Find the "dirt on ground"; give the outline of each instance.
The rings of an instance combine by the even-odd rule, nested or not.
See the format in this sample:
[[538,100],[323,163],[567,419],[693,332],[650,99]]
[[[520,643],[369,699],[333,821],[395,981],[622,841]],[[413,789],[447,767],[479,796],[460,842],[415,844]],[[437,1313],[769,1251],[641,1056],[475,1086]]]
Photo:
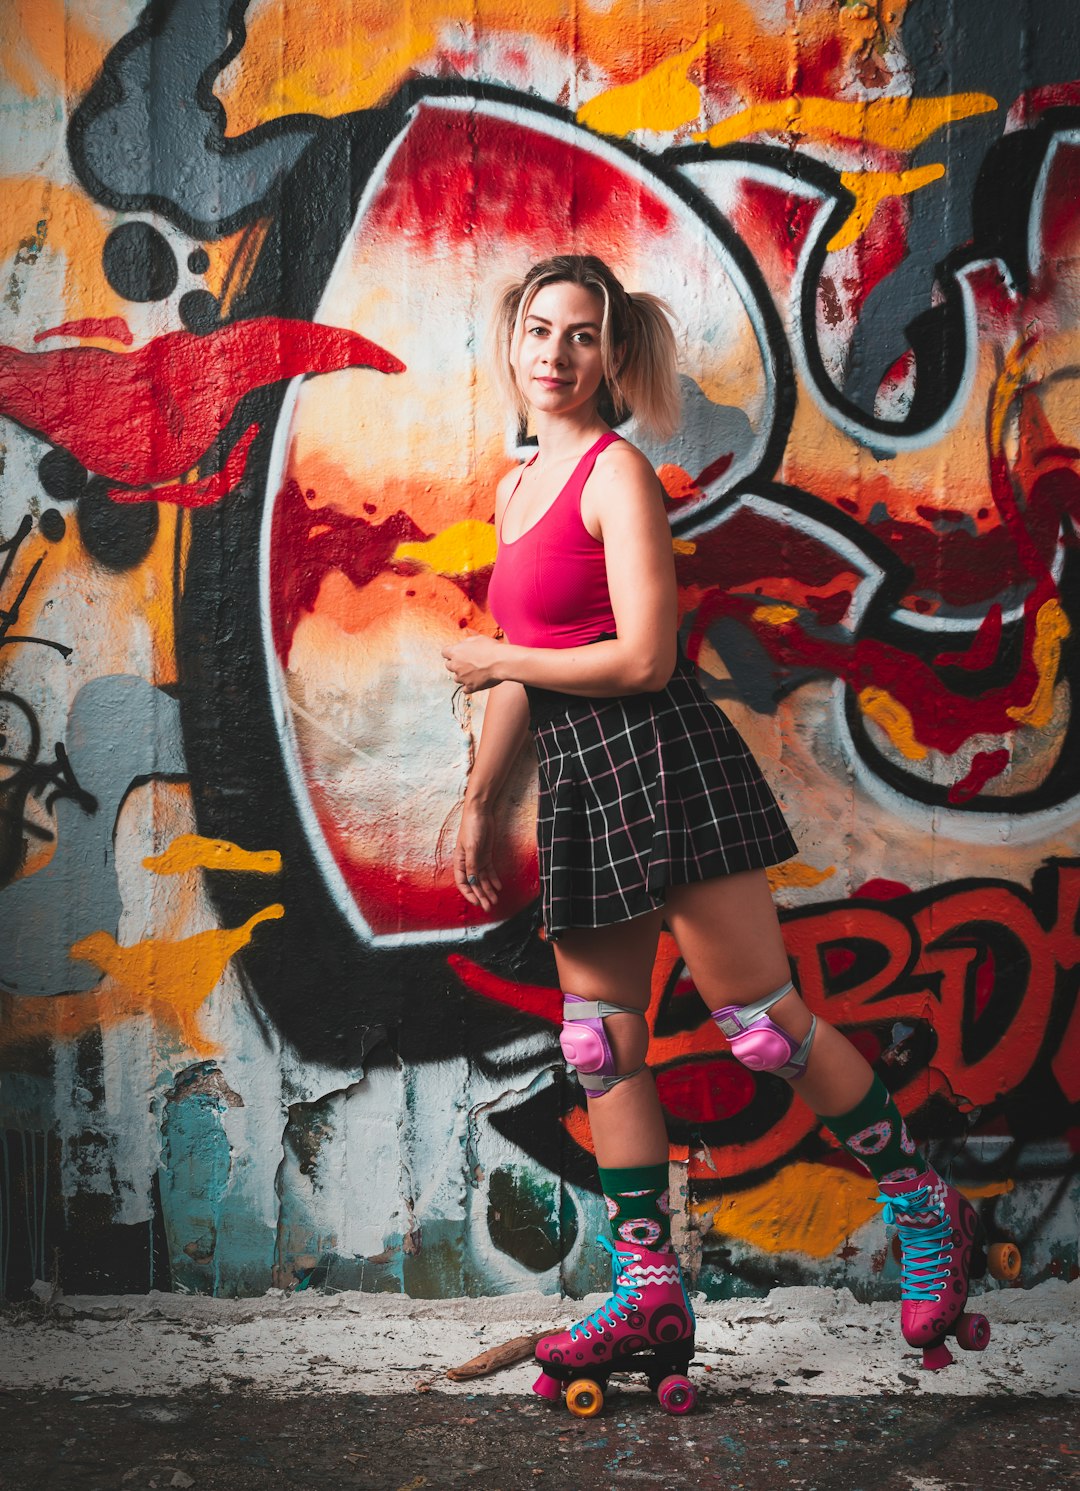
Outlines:
[[583,1421],[533,1398],[414,1392],[373,1397],[360,1393],[276,1395],[205,1390],[166,1397],[121,1397],[33,1390],[0,1392],[0,1486],[5,1491],[171,1491],[258,1491],[285,1486],[294,1491],[444,1491],[474,1486],[486,1491],[606,1491],[615,1487],[679,1488],[844,1491],[1061,1491],[1080,1486],[1080,1403],[1067,1399],[888,1396],[873,1392],[861,1397],[744,1396],[705,1391],[694,1414],[678,1418],[663,1413],[643,1388],[613,1390],[600,1417]]

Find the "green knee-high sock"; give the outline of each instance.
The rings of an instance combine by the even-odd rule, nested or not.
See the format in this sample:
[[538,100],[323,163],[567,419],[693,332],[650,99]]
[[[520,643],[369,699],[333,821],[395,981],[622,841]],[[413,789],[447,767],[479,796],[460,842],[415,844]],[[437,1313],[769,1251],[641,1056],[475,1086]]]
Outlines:
[[649,1166],[599,1170],[601,1187],[606,1198],[613,1240],[660,1249],[669,1244],[671,1235],[668,1193],[668,1168],[665,1163]]
[[824,1117],[820,1119],[843,1146],[877,1181],[906,1179],[922,1172],[926,1167],[908,1133],[903,1119],[893,1099],[879,1077],[875,1075],[868,1093],[851,1111],[844,1115]]

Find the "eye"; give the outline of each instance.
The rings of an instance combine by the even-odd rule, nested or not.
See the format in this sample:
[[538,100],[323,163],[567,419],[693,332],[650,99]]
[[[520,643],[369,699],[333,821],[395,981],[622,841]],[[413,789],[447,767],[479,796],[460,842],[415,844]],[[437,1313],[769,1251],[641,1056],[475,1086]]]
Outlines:
[[592,334],[588,332],[579,332],[577,335],[577,339],[581,344],[590,345],[593,343],[594,339]]
[[526,335],[531,335],[542,336],[546,334],[547,328],[537,324],[527,328]]

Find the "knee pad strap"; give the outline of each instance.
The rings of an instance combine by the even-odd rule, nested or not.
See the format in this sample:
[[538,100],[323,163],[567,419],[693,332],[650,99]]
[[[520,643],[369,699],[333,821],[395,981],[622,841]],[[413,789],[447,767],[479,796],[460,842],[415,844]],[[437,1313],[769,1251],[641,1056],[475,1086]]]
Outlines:
[[768,1016],[768,1010],[795,988],[789,980],[783,987],[746,1006],[731,1005],[712,1012],[712,1018],[730,1042],[732,1054],[748,1069],[773,1073],[789,1080],[796,1080],[805,1074],[816,1030],[817,1016],[812,1016],[810,1029],[800,1045]]
[[587,1096],[593,1098],[603,1096],[621,1082],[645,1069],[645,1062],[626,1074],[616,1072],[616,1060],[604,1029],[604,1019],[613,1014],[630,1014],[645,1018],[643,1011],[601,1000],[589,1001],[574,995],[566,995],[564,999],[563,1022],[560,1038],[560,1045],[567,1063],[575,1072]]

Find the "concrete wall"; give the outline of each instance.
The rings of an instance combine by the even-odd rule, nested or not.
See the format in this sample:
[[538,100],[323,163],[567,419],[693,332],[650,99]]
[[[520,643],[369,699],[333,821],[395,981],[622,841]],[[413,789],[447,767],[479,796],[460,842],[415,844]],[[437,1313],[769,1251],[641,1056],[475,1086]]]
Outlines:
[[[1074,716],[1080,484],[1080,18],[1068,0],[801,1],[459,0],[96,0],[10,0],[0,18],[3,169],[0,223],[0,803],[1,1283],[14,1296],[55,1269],[68,1290],[159,1287],[230,1294],[319,1285],[438,1294],[588,1287],[600,1278],[590,1239],[602,1220],[581,1101],[558,1061],[553,960],[538,934],[528,761],[505,800],[505,920],[466,914],[448,860],[484,703],[453,698],[438,652],[463,626],[487,630],[494,483],[516,452],[477,355],[492,283],[570,244],[608,256],[632,285],[662,292],[680,317],[687,419],[677,440],[649,448],[670,495],[686,642],[707,687],[749,737],[785,806],[802,854],[772,876],[802,991],[877,1061],[919,1138],[1027,1255],[1028,1279],[1076,1272],[1080,1063],[1080,716]],[[896,1289],[870,1184],[844,1163],[785,1085],[735,1065],[666,940],[656,969],[653,1056],[670,1125],[684,1245],[701,1286],[716,1295],[803,1281],[847,1282],[864,1296]]]

